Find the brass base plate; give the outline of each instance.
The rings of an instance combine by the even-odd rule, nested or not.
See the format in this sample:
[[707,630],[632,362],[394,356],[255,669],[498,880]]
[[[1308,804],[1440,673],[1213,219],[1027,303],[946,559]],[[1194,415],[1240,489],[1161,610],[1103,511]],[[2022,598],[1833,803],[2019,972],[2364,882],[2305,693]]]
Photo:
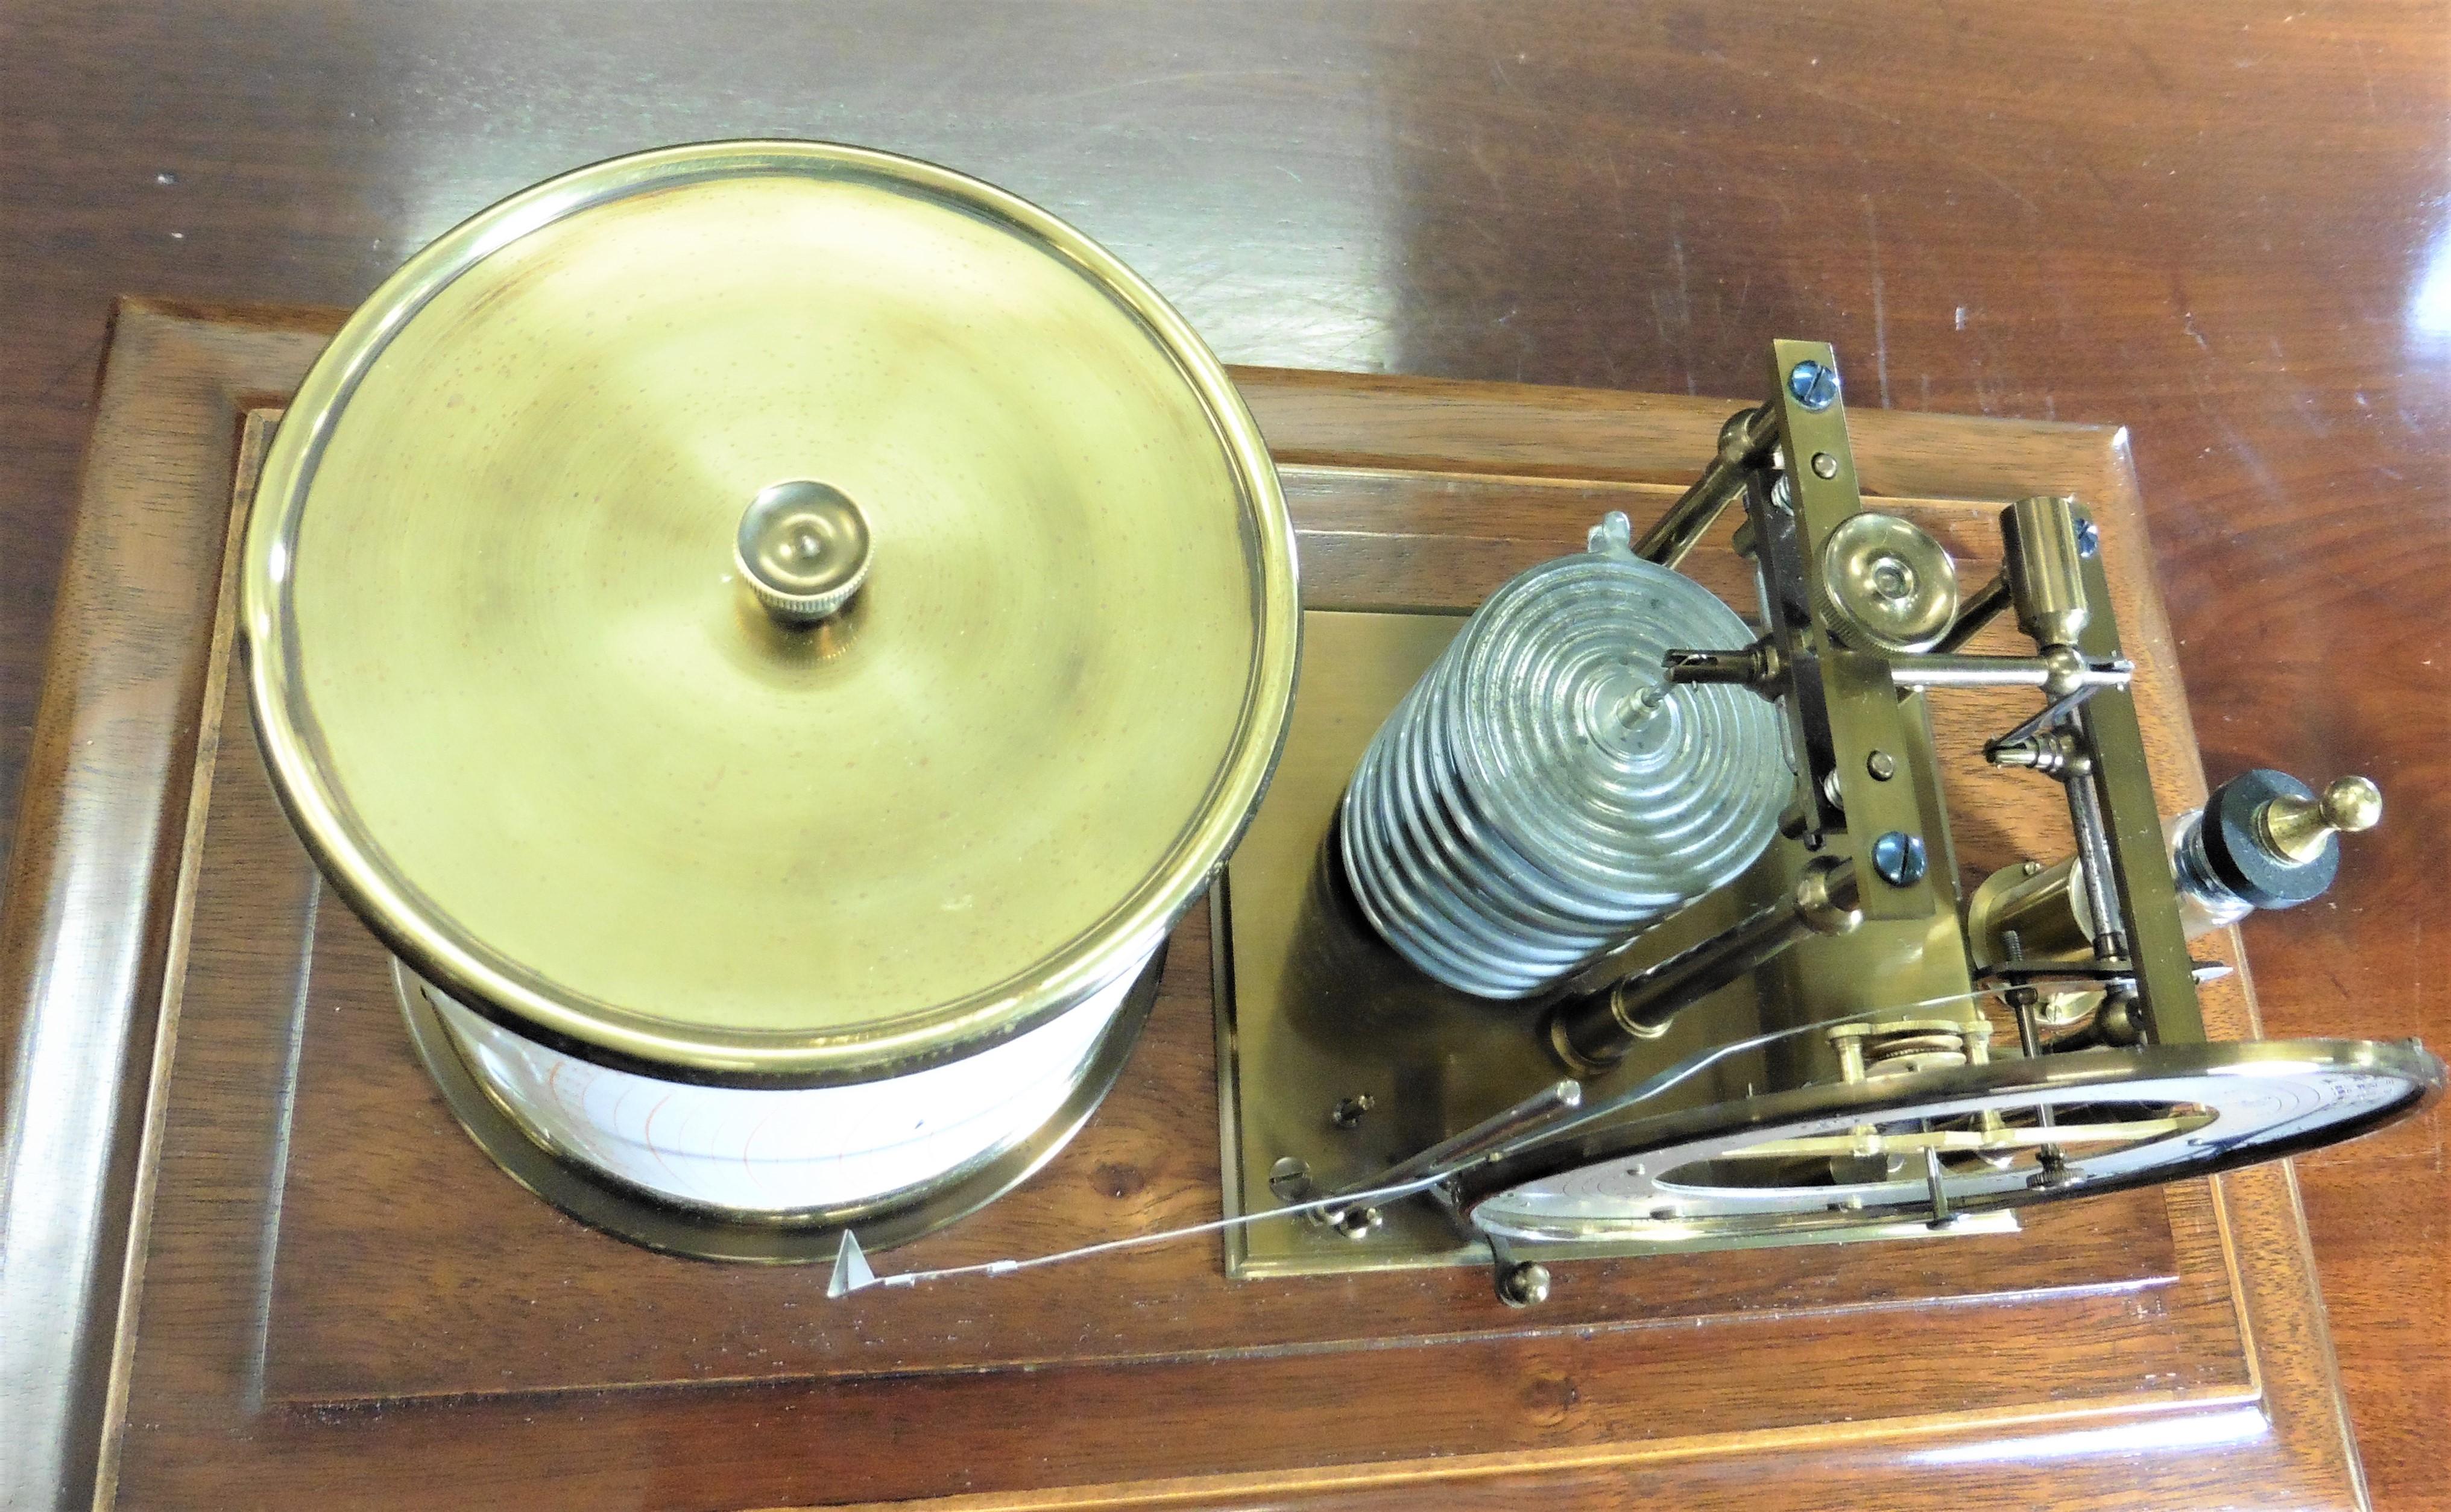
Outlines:
[[1119,1077],[1156,1002],[1167,952],[1163,945],[1143,971],[1073,1090],[1049,1120],[965,1171],[906,1197],[884,1198],[855,1213],[795,1218],[737,1217],[673,1203],[568,1158],[539,1142],[482,1089],[412,972],[394,961],[393,980],[415,1050],[462,1129],[518,1184],[582,1224],[651,1249],[696,1259],[785,1265],[833,1261],[845,1227],[856,1229],[862,1248],[876,1252],[913,1240],[970,1214],[1025,1182],[1056,1155],[1090,1117]]
[[[1213,894],[1225,1211],[1235,1216],[1284,1207],[1269,1182],[1279,1160],[1300,1160],[1322,1190],[1363,1180],[1511,1105],[1564,1074],[1540,1039],[1544,1000],[1496,1004],[1455,992],[1422,974],[1378,939],[1352,903],[1334,843],[1335,815],[1348,777],[1384,717],[1465,623],[1462,614],[1306,611],[1303,673],[1286,742],[1268,793]],[[1382,1227],[1359,1241],[1302,1217],[1226,1230],[1226,1267],[1239,1278],[1490,1263],[1489,1244],[1460,1229],[1431,1199],[1387,1205]],[[1848,1011],[1844,985],[1803,946],[1788,959],[1691,1009],[1608,1075],[1584,1084],[1587,1103],[1598,1101],[1701,1051],[1774,1028]],[[1764,1051],[1732,1057],[1641,1107],[1655,1114],[1798,1085],[1821,1071],[1808,1035]],[[1726,926],[1785,888],[1801,859],[1781,843],[1748,876],[1647,933],[1623,961],[1660,957]],[[1711,1239],[1542,1246],[1542,1260],[1931,1235],[1921,1225],[1886,1225],[1781,1241]],[[1348,1129],[1330,1120],[1331,1109],[1353,1097],[1368,1097],[1372,1109]],[[1920,925],[1906,925],[1883,954],[1910,961],[1921,943]],[[1879,985],[1908,1002],[1923,990],[1911,965]],[[1951,1234],[2013,1231],[2013,1217],[2002,1213],[1965,1223]],[[1868,926],[1856,950],[1883,933]]]

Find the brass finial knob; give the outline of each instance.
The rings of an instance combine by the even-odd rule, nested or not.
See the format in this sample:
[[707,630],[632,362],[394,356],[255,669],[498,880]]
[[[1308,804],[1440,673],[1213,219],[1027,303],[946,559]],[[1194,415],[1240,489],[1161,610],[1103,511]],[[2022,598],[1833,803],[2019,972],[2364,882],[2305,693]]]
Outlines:
[[735,566],[757,599],[777,621],[794,626],[811,625],[840,612],[863,585],[871,566],[872,538],[863,513],[847,496],[828,484],[803,480],[776,483],[760,491],[742,517],[735,540]]
[[2315,800],[2284,796],[2273,800],[2265,811],[2264,829],[2275,851],[2301,863],[2309,862],[2321,854],[2327,837],[2334,834],[2357,833],[2373,828],[2382,816],[2382,796],[2378,786],[2365,776],[2350,776],[2332,781]]

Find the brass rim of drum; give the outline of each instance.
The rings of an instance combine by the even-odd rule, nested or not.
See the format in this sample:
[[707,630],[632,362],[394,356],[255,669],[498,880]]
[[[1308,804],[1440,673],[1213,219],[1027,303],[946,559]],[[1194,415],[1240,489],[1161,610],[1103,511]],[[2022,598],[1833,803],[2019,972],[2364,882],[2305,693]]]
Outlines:
[[[2216,1173],[2352,1138],[2425,1108],[2445,1090],[2444,1064],[2416,1043],[2320,1039],[2174,1045],[2081,1051],[1832,1083],[1725,1101],[1676,1113],[1569,1130],[1460,1177],[1460,1203],[1481,1225],[1518,1244],[1807,1233],[1911,1217],[1922,1207],[1920,1167],[1870,1185],[1904,1188],[1888,1206],[1860,1208],[1805,1200],[1793,1208],[1717,1213],[1676,1207],[1676,1192],[1743,1191],[1743,1185],[1715,1180],[1726,1168],[1832,1133],[1888,1129],[1930,1110],[1987,1102],[1998,1108],[2159,1106],[2172,1129],[2121,1144],[2110,1156],[2148,1151],[2143,1164],[2066,1183],[2015,1181],[2002,1189],[1952,1193],[1952,1212],[1983,1213]],[[1611,1168],[1630,1168],[1660,1193],[1653,1212],[1578,1217],[1564,1210],[1529,1214],[1515,1195],[1530,1186]],[[2295,1075],[2318,1078],[2338,1090],[2370,1080],[2380,1094],[2372,1102],[2327,1101],[2312,1110],[2291,1115],[2265,1087]],[[1805,1189],[1774,1181],[1760,1189],[1777,1201]],[[2218,1137],[2233,1115],[2248,1126],[2238,1138]],[[1713,1178],[1698,1185],[1676,1182],[1681,1167]],[[2060,1129],[2071,1147],[2084,1143],[2082,1123]]]
[[842,1231],[853,1228],[863,1250],[882,1250],[908,1243],[971,1215],[1024,1183],[1047,1165],[1088,1121],[1118,1079],[1157,1000],[1167,952],[1162,947],[1137,980],[1070,1093],[1047,1121],[960,1170],[931,1180],[923,1188],[873,1198],[851,1208],[781,1215],[740,1214],[672,1202],[552,1149],[483,1088],[409,968],[394,960],[394,985],[415,1051],[462,1129],[518,1185],[587,1227],[652,1249],[694,1259],[775,1265],[824,1263],[835,1259]]
[[[488,208],[413,257],[349,321],[300,386],[266,461],[243,560],[244,617],[258,732],[292,821],[344,897],[409,965],[473,1009],[568,1053],[672,1079],[741,1086],[833,1086],[921,1070],[1004,1042],[1080,1002],[1154,949],[1245,826],[1276,759],[1290,705],[1300,626],[1292,528],[1264,440],[1216,358],[1157,293],[1086,236],[1017,198],[947,169],[857,147],[764,140],[675,147],[581,168]],[[770,620],[735,575],[741,514],[762,491],[799,477],[846,489],[873,535],[873,571],[845,608],[811,631]],[[584,501],[547,496],[666,410],[716,417],[661,447],[717,484],[689,495],[681,534],[658,493],[642,535],[579,536],[572,513],[626,523],[650,506],[602,488]],[[728,266],[738,289],[714,327],[735,356],[669,344],[599,350],[626,331],[613,294],[686,312]],[[865,710],[916,710],[924,718],[866,722],[828,746],[784,727],[803,688],[861,688]],[[465,395],[495,432],[583,386],[565,373],[608,374],[618,396],[484,451],[470,420],[439,420]],[[433,518],[378,512],[370,485],[308,497],[319,480],[411,479]],[[833,807],[789,818],[825,839],[761,855],[750,841],[805,789]],[[900,391],[878,397],[875,374],[797,358],[852,327]],[[477,566],[517,528],[561,550],[525,579]],[[803,466],[760,440],[822,422],[856,439]],[[743,783],[715,844],[692,847],[690,793]],[[828,774],[872,738],[912,747],[865,788]],[[599,905],[618,878],[582,863],[550,871],[543,855],[618,856],[644,880]],[[571,776],[542,772],[526,731],[552,715]],[[883,784],[941,756],[926,802]],[[500,788],[585,822],[534,828]],[[944,334],[951,321],[1004,344],[990,363]],[[415,591],[460,571],[449,622]],[[691,228],[674,206],[713,204],[723,240]],[[677,717],[720,695],[744,724]],[[329,707],[357,709],[338,767]],[[603,581],[641,591],[603,613]],[[832,261],[806,252],[831,236],[849,248]],[[502,614],[502,583],[535,595]],[[990,528],[923,529],[953,517]]]

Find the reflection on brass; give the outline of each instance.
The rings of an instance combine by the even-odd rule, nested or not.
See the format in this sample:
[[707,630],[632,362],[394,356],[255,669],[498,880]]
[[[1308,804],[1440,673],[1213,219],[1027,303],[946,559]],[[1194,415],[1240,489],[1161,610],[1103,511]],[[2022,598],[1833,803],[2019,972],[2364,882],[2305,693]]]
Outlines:
[[1893,516],[1859,512],[1829,534],[1823,548],[1821,609],[1838,635],[1852,644],[1865,650],[1917,651],[1931,648],[1949,632],[1960,602],[1953,561],[1936,540],[1915,524]]
[[1745,466],[1775,442],[1776,411],[1768,405],[1734,414],[1721,427],[1717,453],[1699,481],[1686,490],[1633,546],[1637,555],[1664,567],[1676,568],[1708,532],[1724,509],[1742,496]]
[[2314,861],[2323,852],[2326,840],[2334,834],[2360,833],[2372,828],[2382,819],[2382,795],[2378,786],[2367,777],[2351,776],[2334,780],[2313,802],[2286,795],[2270,801],[2261,816],[2262,829],[2275,851],[2302,864]]
[[2070,858],[2047,868],[2032,864],[2001,870],[1976,888],[1969,902],[1969,933],[1977,963],[1990,968],[2010,959],[2010,935],[2015,936],[2018,956],[2030,962],[2083,960],[2092,952],[2093,933],[2078,912],[2084,905],[2081,894],[2071,891],[2076,863]]
[[2003,513],[2005,576],[2010,586],[2021,629],[2043,646],[2075,646],[2090,619],[2073,500],[2049,495],[2023,499]]
[[745,584],[759,603],[780,622],[799,626],[814,624],[839,612],[863,586],[872,565],[873,539],[864,511],[837,489],[810,480],[793,480],[762,488],[745,511],[735,534],[734,561]]
[[[270,766],[297,825],[341,892],[398,952],[458,997],[532,1034],[667,1076],[798,1086],[867,1078],[974,1051],[1060,1013],[1156,944],[1230,847],[1269,773],[1290,696],[1298,627],[1291,529],[1266,448],[1222,368],[1173,311],[1109,254],[1041,210],[950,171],[859,148],[733,142],[662,150],[580,169],[488,209],[411,259],[343,329],[303,384],[267,461],[243,569],[253,699]],[[739,531],[762,497],[786,517],[766,596],[788,619],[839,610],[813,630],[778,623],[740,579]]]
[[862,591],[827,616],[809,623],[797,623],[763,603],[744,579],[734,601],[734,627],[742,643],[752,648],[764,664],[793,677],[812,675],[802,670],[834,658],[852,645],[871,615],[874,594]]
[[1500,1299],[1510,1307],[1520,1308],[1537,1306],[1546,1301],[1550,1295],[1552,1283],[1548,1269],[1540,1264],[1526,1262],[1507,1266],[1499,1274],[1497,1288]]
[[1598,1075],[1618,1062],[1637,1042],[1659,1037],[1675,1015],[1763,966],[1812,934],[1837,935],[1853,933],[1863,921],[1853,861],[1821,856],[1806,864],[1790,897],[1763,908],[1725,932],[1598,990],[1567,1000],[1551,1012],[1547,1039],[1562,1065],[1579,1078]]

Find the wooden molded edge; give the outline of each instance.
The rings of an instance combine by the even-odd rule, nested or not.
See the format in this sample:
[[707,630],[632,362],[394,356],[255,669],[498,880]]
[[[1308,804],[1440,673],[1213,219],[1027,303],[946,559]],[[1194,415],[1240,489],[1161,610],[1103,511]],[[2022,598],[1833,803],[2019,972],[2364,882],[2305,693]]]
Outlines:
[[[106,1509],[115,1502],[121,1448],[167,1098],[163,1095],[174,1058],[198,876],[235,645],[240,549],[252,495],[233,491],[210,634],[167,951],[162,974],[152,1058],[145,1095],[147,1112],[138,1152],[108,1376],[105,1389],[93,1506]],[[272,433],[274,417],[245,413],[233,484],[251,481]]]
[[[141,1011],[156,981],[165,946],[163,854],[176,839],[181,776],[191,763],[199,654],[184,643],[204,626],[186,623],[206,566],[180,526],[131,534],[105,497],[142,492],[154,482],[135,461],[89,446],[81,473],[78,520],[63,568],[0,933],[0,1017],[10,1021],[9,1205],[0,1230],[11,1254],[44,1258],[0,1271],[0,1384],[15,1424],[15,1451],[0,1463],[0,1502],[31,1507],[85,1502],[98,1463],[100,1406],[113,1344],[99,1328],[118,1317],[115,1297],[144,1116],[135,1069],[150,1059],[152,1023]],[[178,369],[183,339],[175,321],[139,309],[114,313],[95,436],[127,408],[169,409],[173,425],[196,434],[211,381]]]
[[145,317],[188,326],[226,326],[241,335],[259,334],[268,329],[330,338],[344,324],[350,312],[343,308],[266,303],[194,301],[154,296],[122,295],[114,304],[116,318]]
[[[1589,1469],[1622,1469],[1708,1457],[1813,1451],[1924,1437],[1952,1437],[2098,1423],[2108,1426],[2130,1424],[2140,1416],[2196,1412],[2251,1405],[2259,1399],[2253,1391],[2242,1389],[2107,1397],[2071,1404],[1970,1413],[1944,1413],[1679,1437],[1666,1440],[1315,1467],[1305,1472],[1272,1471],[1053,1488],[1032,1493],[977,1493],[911,1502],[850,1503],[824,1507],[821,1512],[879,1512],[920,1505],[930,1512],[1114,1512],[1128,1508],[1209,1505],[1258,1500],[1278,1505],[1284,1499],[1404,1485],[1428,1489],[1443,1483],[1522,1474],[1540,1475]],[[759,1512],[820,1512],[816,1506],[766,1507]]]
[[[1620,481],[1691,482],[1710,459],[1721,422],[1753,400],[1694,398],[1592,389],[1236,366],[1231,375],[1282,465],[1335,465],[1578,477]],[[1860,442],[1857,462],[1868,494],[2008,499],[2036,492],[2081,492],[2097,478],[2111,426],[1991,419],[1869,408],[1849,410],[1849,424]],[[1627,456],[1664,448],[1691,463],[1628,465]],[[1969,446],[1968,426],[1982,427],[1989,444]]]
[[133,300],[114,308],[93,434],[80,471],[76,523],[62,571],[0,925],[0,1031],[6,1031],[8,1127],[0,1156],[8,1191],[0,1237],[15,1263],[0,1269],[0,1403],[10,1424],[10,1452],[0,1455],[0,1504],[32,1508],[89,1504],[103,1462],[102,1428],[116,1357],[129,1235],[151,1109],[147,1095],[182,862],[174,852],[193,822],[187,799],[207,716],[201,706],[227,542],[230,464],[246,393],[293,385],[322,344],[311,320],[282,330],[203,319]]

